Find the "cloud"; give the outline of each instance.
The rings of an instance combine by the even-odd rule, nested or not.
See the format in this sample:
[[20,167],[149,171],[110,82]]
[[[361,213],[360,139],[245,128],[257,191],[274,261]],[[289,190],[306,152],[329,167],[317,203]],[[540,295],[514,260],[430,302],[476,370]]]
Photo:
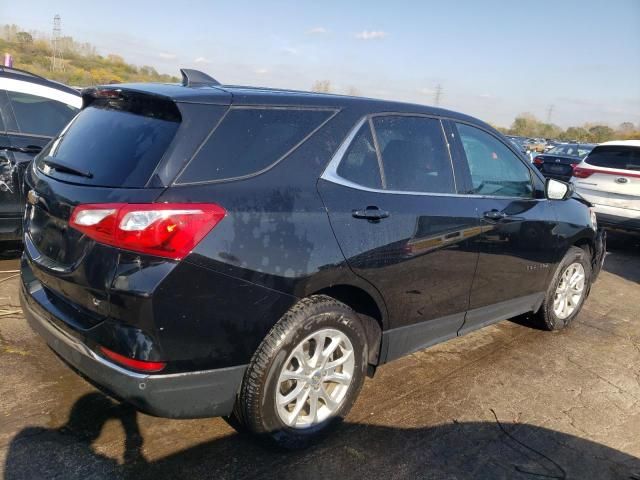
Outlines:
[[371,31],[365,30],[355,34],[355,38],[362,40],[372,40],[385,38],[388,34],[384,31]]
[[425,88],[422,88],[418,89],[418,93],[425,95],[432,95],[436,92],[435,91],[434,89],[423,87]]
[[194,59],[194,63],[201,64],[208,64],[212,62],[208,59],[204,57],[201,56]]
[[255,70],[255,73],[260,74],[265,74],[269,73],[269,70],[266,68],[259,68]]
[[315,27],[308,30],[307,33],[310,34],[323,34],[327,33],[327,30],[323,27],[322,27],[318,26],[320,27]]
[[162,59],[167,60],[175,60],[177,57],[177,55],[172,53],[166,52],[161,52],[157,55]]
[[299,49],[292,47],[284,47],[282,50],[286,53],[293,55],[297,55],[299,53]]

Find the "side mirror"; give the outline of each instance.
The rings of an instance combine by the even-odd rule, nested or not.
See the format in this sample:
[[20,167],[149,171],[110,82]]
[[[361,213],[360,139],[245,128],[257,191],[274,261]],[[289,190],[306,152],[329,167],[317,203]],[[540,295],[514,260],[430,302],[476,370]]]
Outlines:
[[573,192],[573,188],[571,184],[554,179],[548,178],[545,184],[545,195],[547,199],[554,200],[564,200],[569,199]]

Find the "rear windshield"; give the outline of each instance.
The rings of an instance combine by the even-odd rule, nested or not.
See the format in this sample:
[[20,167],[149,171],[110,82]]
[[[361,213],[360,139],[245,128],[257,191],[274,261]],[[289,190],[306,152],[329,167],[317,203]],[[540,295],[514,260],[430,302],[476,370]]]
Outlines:
[[[78,114],[65,131],[45,149],[38,159],[38,168],[48,175],[70,182],[111,187],[144,187],[172,141],[180,124],[180,115],[174,103],[168,101],[137,98],[124,100],[97,100]],[[62,164],[65,168],[54,168]]]
[[586,162],[591,165],[609,168],[622,169],[640,171],[640,148],[635,147],[615,146],[598,146],[587,157]]
[[333,114],[333,110],[273,108],[255,108],[237,107],[231,109],[177,180],[178,184],[227,180],[250,175],[262,171],[276,163],[303,141],[316,129]]

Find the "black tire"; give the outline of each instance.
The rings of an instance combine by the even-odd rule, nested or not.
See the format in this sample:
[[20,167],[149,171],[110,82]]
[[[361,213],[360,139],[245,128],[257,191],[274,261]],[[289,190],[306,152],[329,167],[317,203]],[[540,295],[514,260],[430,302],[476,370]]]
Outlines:
[[[299,302],[287,312],[269,332],[256,351],[248,367],[229,424],[269,439],[279,446],[289,449],[305,448],[341,421],[351,408],[359,393],[365,377],[367,365],[367,344],[365,332],[355,312],[345,304],[325,295],[314,295]],[[332,416],[322,422],[304,429],[288,427],[280,418],[276,410],[276,392],[278,376],[284,364],[295,347],[312,333],[325,328],[337,329],[347,336],[353,347],[355,364],[351,382],[340,406]]]
[[[536,317],[541,327],[550,331],[560,330],[568,326],[579,313],[589,293],[591,282],[592,269],[591,268],[591,258],[588,252],[580,248],[571,246],[558,266],[546,293],[542,306],[536,314]],[[562,275],[569,266],[578,261],[583,267],[585,274],[585,283],[582,295],[575,309],[569,316],[564,319],[559,318],[555,313],[553,307],[556,290],[561,279]]]

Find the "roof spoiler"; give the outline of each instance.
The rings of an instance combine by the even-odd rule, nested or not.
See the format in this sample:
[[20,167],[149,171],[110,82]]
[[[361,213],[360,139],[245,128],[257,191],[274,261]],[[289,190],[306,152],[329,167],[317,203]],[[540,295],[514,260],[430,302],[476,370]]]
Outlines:
[[182,85],[188,87],[216,86],[221,84],[216,80],[210,76],[200,71],[192,69],[180,69],[182,77]]

